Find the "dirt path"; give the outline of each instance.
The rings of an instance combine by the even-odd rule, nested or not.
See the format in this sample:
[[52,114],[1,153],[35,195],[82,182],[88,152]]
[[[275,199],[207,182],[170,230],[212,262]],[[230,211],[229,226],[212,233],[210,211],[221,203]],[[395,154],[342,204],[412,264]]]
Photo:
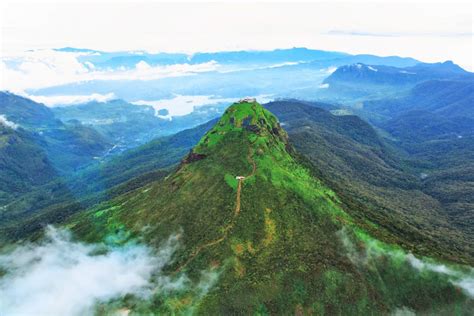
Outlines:
[[238,182],[236,200],[236,205],[234,215],[234,219],[240,213],[240,209],[241,193],[242,183],[245,179],[254,175],[256,171],[256,164],[254,160],[252,159],[251,150],[249,150],[249,152],[247,156],[247,160],[252,166],[252,172],[248,175],[242,178],[239,178]]
[[246,176],[240,177],[238,179],[238,183],[237,187],[235,207],[233,217],[231,221],[224,229],[223,235],[219,238],[202,245],[195,249],[191,254],[187,261],[186,261],[175,270],[175,273],[179,272],[189,264],[202,250],[220,243],[226,239],[229,231],[233,228],[235,222],[240,212],[241,206],[241,198],[242,184],[245,179],[254,175],[256,171],[256,164],[252,157],[252,153],[251,148],[247,156],[247,160],[252,166],[252,170],[250,174]]

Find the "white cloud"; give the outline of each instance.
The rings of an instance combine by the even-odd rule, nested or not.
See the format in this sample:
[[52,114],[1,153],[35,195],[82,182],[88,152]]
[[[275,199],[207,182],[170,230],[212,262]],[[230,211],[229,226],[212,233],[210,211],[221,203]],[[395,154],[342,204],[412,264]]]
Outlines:
[[58,95],[52,96],[32,95],[22,94],[24,96],[31,99],[36,102],[45,104],[46,106],[55,107],[53,106],[69,105],[85,103],[94,101],[101,102],[106,102],[115,98],[114,93],[100,94],[95,93],[88,95]]
[[460,280],[456,281],[456,283],[455,284],[464,289],[470,296],[474,298],[474,277],[469,277],[471,278],[464,278]]
[[95,65],[92,63],[88,61],[87,60],[84,64],[90,69],[92,70],[95,69]]
[[284,63],[280,63],[268,66],[269,67],[262,67],[262,69],[268,68],[270,69],[274,68],[278,68],[286,66],[290,66],[297,65],[303,62],[282,62]]
[[8,120],[5,115],[0,115],[0,125],[4,125],[5,126],[16,130],[19,126],[19,125],[13,122]]
[[330,66],[330,67],[319,70],[325,74],[329,75],[331,74],[337,70],[337,67],[333,66]]
[[437,264],[429,262],[425,262],[417,258],[412,254],[408,254],[406,257],[409,263],[416,269],[420,271],[426,270],[449,276],[450,282],[458,286],[464,290],[470,297],[474,298],[474,269],[471,268],[467,271],[463,272],[457,271],[445,265],[441,264]]
[[[232,103],[238,100],[234,98],[221,98],[213,96],[199,95],[176,95],[173,99],[153,100],[138,100],[130,103],[138,105],[148,105],[154,108],[157,116],[164,118],[170,118],[174,116],[183,116],[192,113],[196,107],[228,103]],[[264,103],[272,101],[271,95],[261,95],[255,97],[259,103]],[[164,116],[158,115],[158,111],[163,109],[168,110],[168,115]]]
[[305,63],[300,61],[298,62],[285,62],[273,64],[263,65],[245,65],[243,66],[237,62],[238,63],[226,65],[219,65],[218,72],[221,73],[228,73],[244,71],[252,71],[259,70],[272,69],[279,68],[287,66],[291,66],[298,65],[303,63]]
[[41,49],[21,53],[14,56],[6,57],[2,57],[0,64],[0,70],[2,74],[2,80],[0,83],[0,90],[9,90],[16,93],[20,93],[28,89],[36,89],[64,84],[82,82],[92,80],[151,80],[163,78],[190,75],[203,72],[213,71],[217,70],[219,65],[214,61],[198,64],[178,64],[158,66],[151,66],[143,61],[138,62],[134,68],[128,69],[124,67],[116,69],[97,70],[91,62],[81,63],[78,58],[83,55],[92,54],[88,52],[70,52],[58,51],[50,49]]
[[[58,230],[50,227],[47,231],[47,239],[39,244],[29,244],[20,246],[9,252],[0,255],[0,267],[7,270],[7,274],[0,278],[0,309],[4,315],[92,315],[96,302],[105,302],[110,299],[122,297],[126,294],[132,294],[142,298],[146,298],[159,288],[172,288],[178,286],[183,278],[176,279],[177,285],[170,278],[160,277],[160,272],[163,267],[170,262],[178,243],[176,236],[172,236],[155,255],[150,248],[142,245],[131,244],[116,248],[107,247],[95,244],[86,244],[74,241],[66,231]],[[158,280],[155,284],[150,280],[154,274],[159,274]]]
[[218,69],[218,63],[214,61],[198,64],[178,64],[159,66],[152,66],[141,60],[136,66],[135,69],[126,69],[119,71],[103,71],[92,73],[90,80],[151,80],[169,77],[173,77],[189,75],[204,72],[214,71]]
[[214,96],[210,96],[200,95],[192,96],[176,95],[173,99],[153,100],[141,100],[130,102],[137,105],[151,105],[155,110],[157,114],[159,110],[165,109],[168,110],[168,115],[164,117],[169,118],[173,116],[180,116],[188,114],[194,111],[194,108],[207,105],[213,105],[223,103],[230,103],[236,100],[232,98],[214,98]]
[[148,70],[152,67],[149,64],[144,61],[141,61],[136,64],[136,69],[139,70]]
[[321,84],[317,87],[320,89],[325,89],[329,88],[329,84],[327,83],[323,83],[325,84]]
[[353,264],[360,265],[368,265],[372,259],[385,256],[395,258],[405,261],[413,267],[415,273],[429,271],[447,276],[447,281],[457,286],[465,292],[469,297],[474,298],[474,268],[469,266],[461,266],[440,264],[429,258],[424,258],[420,259],[416,257],[411,253],[407,253],[402,250],[390,250],[381,247],[382,243],[374,239],[370,239],[364,243],[364,251],[358,249],[348,233],[348,229],[344,228],[337,233],[347,253],[348,257]]
[[[42,50],[29,51],[18,54],[13,57],[2,58],[0,65],[2,76],[2,80],[0,89],[6,90],[10,90],[17,93],[30,88],[38,88],[63,84],[78,81],[79,78],[83,78],[90,70],[76,59],[81,53],[60,52],[48,49]],[[8,64],[13,65],[15,66],[8,66]]]

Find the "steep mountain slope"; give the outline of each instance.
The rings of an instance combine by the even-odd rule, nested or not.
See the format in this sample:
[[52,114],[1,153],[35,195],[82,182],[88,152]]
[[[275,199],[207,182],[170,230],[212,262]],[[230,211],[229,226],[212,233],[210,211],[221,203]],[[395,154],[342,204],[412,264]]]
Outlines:
[[48,108],[29,99],[7,92],[0,91],[0,114],[4,115],[12,121],[27,129],[57,128],[62,125],[60,121],[56,119],[53,112]]
[[450,220],[456,227],[469,234],[471,241],[474,235],[473,225],[474,221],[474,191],[472,174],[474,169],[474,115],[473,110],[474,98],[473,79],[462,80],[434,80],[421,83],[415,86],[407,96],[389,99],[367,101],[360,112],[374,124],[385,131],[392,145],[408,155],[418,173],[423,178],[422,185],[422,190],[437,199],[444,213],[449,215]]
[[[0,244],[6,240],[15,240],[40,230],[45,222],[40,220],[41,217],[47,217],[49,222],[60,221],[61,218],[65,218],[68,212],[75,209],[72,196],[65,185],[61,180],[48,158],[46,153],[35,141],[35,137],[22,128],[14,129],[0,125]],[[70,209],[60,212],[54,212],[62,204],[67,204]]]
[[[405,243],[415,251],[459,261],[474,263],[474,249],[471,241],[474,236],[471,227],[472,220],[467,209],[472,195],[468,193],[470,189],[469,161],[474,161],[473,153],[467,151],[466,139],[458,139],[458,145],[442,153],[437,153],[437,157],[445,156],[444,164],[459,157],[466,158],[457,162],[457,173],[429,171],[428,179],[419,174],[426,171],[427,157],[423,157],[424,149],[420,148],[417,157],[408,155],[395,144],[390,145],[376,133],[373,127],[356,116],[336,116],[324,110],[315,107],[310,104],[297,101],[277,101],[264,106],[277,115],[288,132],[292,143],[298,151],[310,160],[313,165],[312,169],[334,189],[344,203],[348,203],[353,216],[366,216],[392,233],[390,238],[397,237],[397,243]],[[458,176],[463,167],[466,171],[465,176]],[[383,238],[380,228],[374,233]],[[459,207],[453,209],[453,203],[457,202]],[[414,130],[406,127],[406,133]],[[435,177],[438,172],[441,177]]]
[[402,307],[424,312],[443,311],[447,313],[469,311],[473,303],[448,276],[431,271],[418,272],[410,262],[411,257],[395,246],[388,246],[373,239],[359,227],[377,227],[367,219],[354,219],[343,210],[337,196],[319,180],[301,163],[274,115],[253,101],[243,101],[228,108],[220,120],[200,141],[182,162],[177,171],[166,178],[121,196],[86,213],[77,215],[68,226],[76,233],[90,242],[115,237],[136,237],[149,244],[158,246],[170,235],[178,233],[182,247],[177,250],[174,262],[166,268],[168,278],[178,280],[186,273],[192,280],[198,280],[204,271],[210,269],[216,276],[215,286],[205,295],[197,294],[187,288],[175,287],[156,295],[148,302],[136,297],[129,297],[101,307],[101,311],[113,311],[122,308],[143,313],[258,314],[343,314],[391,313]]
[[63,177],[69,176],[77,170],[93,162],[95,157],[104,155],[111,145],[95,130],[75,122],[65,124],[56,118],[51,110],[43,105],[13,94],[5,92],[0,92],[0,235],[0,244],[8,240],[16,240],[32,234],[40,230],[48,223],[60,222],[73,213],[81,209],[75,197],[68,188],[67,182]]
[[30,190],[33,186],[41,185],[53,180],[56,176],[56,172],[49,162],[45,154],[28,133],[21,129],[17,130],[10,128],[0,124],[0,178],[1,204],[7,203],[12,196],[17,196]]
[[8,120],[18,125],[31,133],[36,144],[45,151],[51,163],[59,174],[68,174],[93,161],[95,157],[99,157],[106,154],[111,145],[104,137],[95,130],[82,125],[77,122],[72,122],[65,124],[55,117],[53,112],[45,106],[23,97],[18,96],[7,92],[0,92],[0,115],[4,115]]

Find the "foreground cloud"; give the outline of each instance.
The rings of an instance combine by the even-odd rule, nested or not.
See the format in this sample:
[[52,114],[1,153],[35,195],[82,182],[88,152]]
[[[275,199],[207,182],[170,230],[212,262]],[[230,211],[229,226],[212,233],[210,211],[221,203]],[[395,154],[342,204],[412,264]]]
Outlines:
[[382,243],[374,239],[365,240],[363,251],[360,251],[350,237],[347,229],[343,228],[337,233],[347,253],[346,254],[353,264],[359,265],[369,265],[371,260],[384,256],[398,258],[403,260],[410,264],[414,273],[431,272],[446,276],[449,282],[457,286],[464,291],[465,294],[474,299],[474,268],[467,266],[448,266],[444,264],[440,264],[429,258],[424,258],[420,259],[416,257],[411,253],[407,253],[399,249],[396,250],[381,246]]
[[93,314],[93,309],[97,302],[103,302],[129,294],[142,298],[149,297],[157,287],[164,288],[175,288],[184,282],[182,277],[173,284],[169,278],[161,277],[157,279],[163,284],[156,284],[151,281],[153,275],[160,274],[161,269],[170,262],[173,254],[178,244],[176,236],[172,236],[155,255],[150,248],[142,245],[130,245],[117,248],[110,248],[103,246],[86,244],[72,240],[68,232],[48,227],[45,241],[37,245],[30,244],[21,246],[9,252],[0,255],[0,268],[8,272],[0,280],[0,310],[2,315],[88,315]]

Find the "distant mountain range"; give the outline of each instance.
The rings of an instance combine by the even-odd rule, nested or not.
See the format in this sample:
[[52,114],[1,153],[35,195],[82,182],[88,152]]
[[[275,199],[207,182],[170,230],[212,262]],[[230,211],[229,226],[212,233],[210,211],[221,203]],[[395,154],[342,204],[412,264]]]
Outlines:
[[359,101],[365,98],[378,98],[386,96],[395,96],[406,93],[409,89],[422,82],[433,80],[474,80],[474,75],[464,70],[450,61],[442,63],[436,63],[432,64],[420,63],[414,66],[401,68],[388,66],[384,66],[368,65],[360,63],[342,66],[323,81],[326,88],[322,93],[322,97],[328,99],[349,102]]
[[396,116],[404,112],[416,110],[419,111],[429,111],[446,118],[467,117],[474,117],[474,111],[472,104],[474,97],[474,77],[469,80],[441,79],[435,80],[429,80],[418,84],[411,89],[407,95],[398,98],[369,101],[364,102],[364,106],[367,111],[372,111],[389,118]]
[[329,60],[344,59],[354,63],[355,60],[362,62],[384,60],[384,64],[398,66],[410,66],[419,62],[411,58],[403,58],[395,56],[381,58],[374,55],[352,55],[347,53],[300,48],[280,49],[264,51],[253,50],[245,51],[203,52],[198,52],[193,54],[175,53],[148,53],[144,51],[118,52],[108,52],[84,49],[66,48],[55,49],[60,52],[85,53],[80,59],[81,62],[89,62],[98,68],[134,67],[138,62],[143,61],[152,66],[156,65],[193,64],[207,63],[212,61],[226,65],[250,64],[259,65],[295,62],[299,63]]
[[[317,88],[330,73],[339,66],[355,63],[364,63],[372,65],[387,65],[397,67],[407,67],[416,65],[420,61],[410,58],[404,58],[395,56],[383,57],[372,55],[353,55],[342,53],[298,48],[267,51],[248,51],[184,54],[173,54],[165,53],[151,54],[144,52],[107,52],[67,48],[56,50],[63,53],[78,54],[77,59],[86,74],[104,72],[104,76],[98,79],[94,77],[86,80],[38,89],[27,89],[28,94],[46,97],[102,94],[107,95],[113,93],[116,97],[130,102],[142,100],[154,101],[179,95],[191,96],[199,95],[238,99],[244,95],[252,96],[267,95],[274,97],[314,98]],[[200,70],[192,66],[208,64],[213,66]],[[114,74],[123,74],[115,78]],[[85,74],[81,78],[88,78]]]

